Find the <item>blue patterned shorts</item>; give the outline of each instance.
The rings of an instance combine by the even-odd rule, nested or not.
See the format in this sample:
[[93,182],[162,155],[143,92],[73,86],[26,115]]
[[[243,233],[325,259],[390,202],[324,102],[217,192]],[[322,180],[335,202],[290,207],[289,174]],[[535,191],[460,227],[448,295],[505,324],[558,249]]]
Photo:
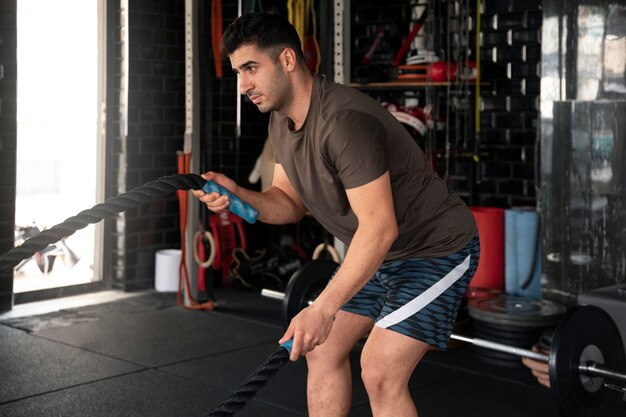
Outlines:
[[377,327],[386,328],[427,343],[446,351],[461,300],[476,271],[480,254],[479,239],[477,235],[463,249],[451,255],[437,258],[411,258],[384,263],[366,285],[350,300],[341,309],[345,311],[370,317]]

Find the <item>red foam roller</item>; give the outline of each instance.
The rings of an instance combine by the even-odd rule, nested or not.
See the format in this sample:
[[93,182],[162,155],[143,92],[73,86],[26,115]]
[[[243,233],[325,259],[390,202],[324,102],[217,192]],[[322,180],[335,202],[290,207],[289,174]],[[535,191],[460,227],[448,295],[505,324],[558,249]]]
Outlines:
[[504,281],[505,240],[504,231],[505,227],[504,216],[505,211],[503,208],[489,207],[470,207],[476,221],[478,229],[480,241],[480,259],[476,273],[470,284],[471,287],[495,289],[504,289]]

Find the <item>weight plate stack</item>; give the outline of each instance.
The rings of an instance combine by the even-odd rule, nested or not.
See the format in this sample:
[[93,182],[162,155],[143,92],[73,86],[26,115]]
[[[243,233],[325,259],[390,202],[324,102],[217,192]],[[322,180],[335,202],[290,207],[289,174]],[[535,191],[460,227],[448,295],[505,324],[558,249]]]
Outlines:
[[[524,349],[530,349],[540,338],[545,331],[554,328],[566,311],[566,306],[547,300],[536,300],[502,294],[497,296],[470,300],[468,307],[469,314],[472,320],[471,331],[473,337]],[[507,367],[523,367],[520,358],[514,355],[483,348],[472,344],[470,350],[475,359],[485,363]]]

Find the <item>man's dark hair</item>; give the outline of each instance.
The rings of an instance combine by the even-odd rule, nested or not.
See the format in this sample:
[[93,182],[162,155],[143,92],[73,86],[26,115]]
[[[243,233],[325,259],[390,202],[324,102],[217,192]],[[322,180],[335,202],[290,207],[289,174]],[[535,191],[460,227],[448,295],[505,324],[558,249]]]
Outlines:
[[277,59],[282,50],[287,47],[293,49],[296,53],[298,59],[304,62],[304,55],[301,48],[301,41],[296,30],[287,19],[282,16],[277,14],[261,13],[245,13],[228,26],[223,35],[221,43],[221,49],[222,53],[229,55],[244,45],[254,45],[261,49],[268,50],[273,49],[274,53],[272,55],[273,59]]

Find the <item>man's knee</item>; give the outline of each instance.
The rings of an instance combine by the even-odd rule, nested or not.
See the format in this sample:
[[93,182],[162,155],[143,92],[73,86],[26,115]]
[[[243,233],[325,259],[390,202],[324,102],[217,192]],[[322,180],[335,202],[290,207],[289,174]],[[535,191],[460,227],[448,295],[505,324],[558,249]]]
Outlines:
[[333,344],[326,342],[307,353],[306,358],[308,369],[333,368],[341,366],[348,360],[350,354],[346,354],[343,348],[338,346],[333,346]]
[[361,378],[370,398],[375,398],[385,393],[389,394],[395,391],[393,388],[394,384],[398,384],[399,380],[391,375],[384,365],[384,363],[363,357],[361,359]]

